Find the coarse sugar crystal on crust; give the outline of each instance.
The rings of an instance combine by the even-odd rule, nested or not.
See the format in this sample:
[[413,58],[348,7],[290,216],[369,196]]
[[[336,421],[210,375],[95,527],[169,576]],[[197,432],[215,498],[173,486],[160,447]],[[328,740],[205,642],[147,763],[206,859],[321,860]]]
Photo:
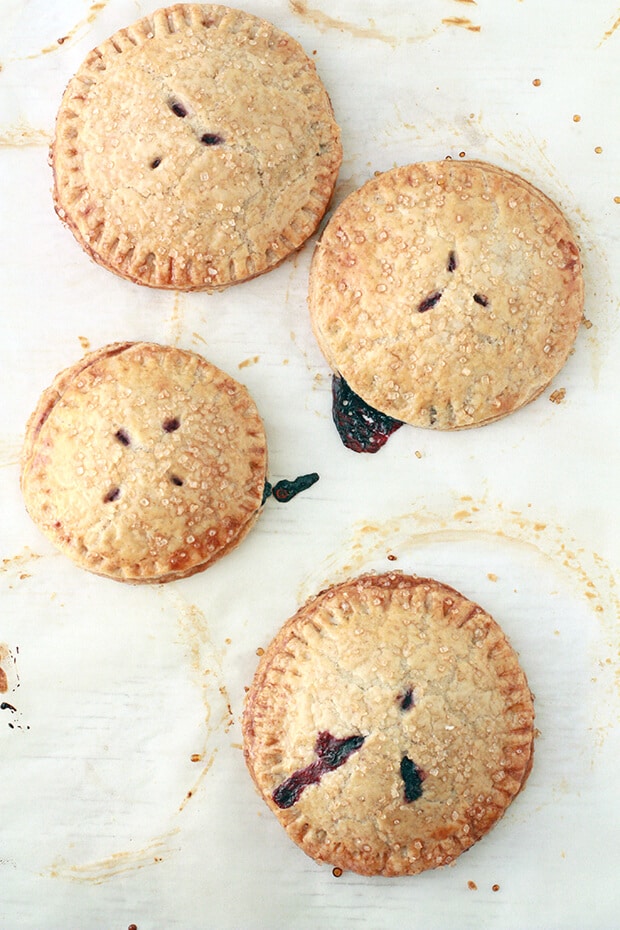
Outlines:
[[530,772],[533,756],[533,699],[516,655],[499,626],[484,610],[448,586],[434,580],[397,573],[367,574],[324,591],[307,603],[281,629],[263,655],[246,699],[243,720],[244,749],[247,765],[258,790],[290,836],[308,855],[319,861],[367,875],[406,875],[448,864],[488,832],[522,788]]
[[240,10],[218,5],[179,4],[157,11],[113,35],[90,52],[66,88],[59,110],[51,153],[56,211],[91,258],[112,271],[139,284],[184,290],[218,290],[268,271],[301,246],[316,229],[329,204],[342,158],[340,134],[328,95],[313,64],[297,41],[268,22]]
[[406,165],[376,176],[346,198],[333,213],[316,248],[310,271],[309,306],[314,332],[328,363],[368,405],[398,420],[420,427],[455,429],[483,425],[507,415],[537,397],[562,368],[571,352],[583,314],[583,280],[578,245],[563,212],[544,194],[518,175],[484,162],[447,160]]
[[246,388],[194,352],[154,343],[115,343],[91,352],[60,374],[43,394],[27,425],[22,455],[21,485],[26,507],[35,523],[60,550],[84,568],[116,580],[128,582],[168,582],[203,570],[242,541],[261,512],[267,465],[267,448],[263,422]]

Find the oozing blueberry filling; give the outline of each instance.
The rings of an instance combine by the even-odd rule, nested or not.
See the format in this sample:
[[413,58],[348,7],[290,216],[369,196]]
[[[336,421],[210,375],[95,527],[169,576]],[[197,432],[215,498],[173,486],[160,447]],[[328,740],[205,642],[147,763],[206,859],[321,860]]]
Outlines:
[[265,483],[261,505],[265,503],[269,496],[273,496],[278,502],[286,503],[293,499],[296,495],[306,490],[318,481],[319,477],[318,473],[311,473],[297,477],[292,480],[282,479],[273,486],[268,480]]
[[422,787],[422,783],[425,777],[425,773],[420,769],[416,765],[406,754],[401,760],[400,771],[404,784],[404,798],[407,803],[413,802],[420,798],[423,792]]
[[181,478],[174,474],[173,473],[170,477],[170,479],[171,483],[178,487],[182,486],[184,482]]
[[115,437],[122,445],[126,446],[130,446],[130,439],[127,433],[124,429],[120,429],[115,432]]
[[486,308],[489,302],[487,297],[478,293],[473,295],[473,300],[478,304]]
[[334,422],[343,444],[352,451],[374,453],[383,446],[391,434],[401,427],[403,423],[373,408],[354,392],[340,375],[334,375],[332,381],[332,413]]
[[415,705],[413,689],[409,688],[401,698],[400,696],[400,706],[401,710],[405,711],[409,709]]
[[205,133],[201,137],[200,141],[205,145],[209,146],[221,144],[225,141],[219,134]]
[[318,473],[310,473],[305,475],[300,476],[293,480],[282,479],[275,484],[272,489],[272,494],[275,499],[280,502],[287,502],[300,493],[306,490],[318,481],[319,477]]
[[422,313],[427,311],[436,305],[440,300],[442,295],[442,291],[435,291],[419,303],[417,308],[418,312]]
[[178,418],[174,417],[165,420],[162,425],[163,430],[168,433],[178,430],[180,426],[180,422]]
[[183,105],[177,101],[172,101],[168,104],[173,113],[178,117],[183,118],[187,115],[187,111]]
[[297,802],[305,788],[309,785],[318,783],[324,774],[333,771],[343,765],[352,754],[360,749],[366,738],[360,735],[343,738],[336,738],[326,731],[322,731],[318,734],[314,749],[318,758],[303,769],[298,770],[283,782],[273,793],[272,797],[275,803],[282,809],[291,807]]

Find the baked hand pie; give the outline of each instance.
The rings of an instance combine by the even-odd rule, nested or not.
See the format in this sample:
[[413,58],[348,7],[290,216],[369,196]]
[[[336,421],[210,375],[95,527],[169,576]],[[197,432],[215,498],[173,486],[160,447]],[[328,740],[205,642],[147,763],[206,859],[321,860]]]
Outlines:
[[483,162],[446,160],[402,166],[376,176],[346,198],[333,213],[317,245],[310,271],[309,308],[316,339],[334,373],[371,409],[414,426],[448,430],[483,425],[515,411],[538,396],[562,368],[571,352],[583,314],[583,280],[578,245],[563,212],[544,194],[518,175]]
[[238,545],[253,526],[262,509],[267,467],[267,447],[263,423],[247,389],[196,353],[157,344],[128,342],[109,345],[90,353],[58,375],[42,396],[28,423],[22,455],[21,485],[26,507],[35,523],[61,551],[85,569],[124,582],[168,582],[203,570]]
[[110,270],[139,284],[181,290],[219,290],[270,270],[305,242],[317,227],[329,203],[342,159],[340,136],[328,95],[311,60],[292,37],[256,16],[220,5],[178,4],[158,11],[121,30],[90,52],[66,89],[59,109],[51,152],[56,210],[88,255]]
[[532,766],[534,729],[533,699],[517,657],[497,623],[484,610],[448,586],[434,580],[396,573],[379,575],[367,574],[328,589],[309,601],[280,629],[261,659],[247,698],[242,721],[246,763],[258,790],[294,842],[315,860],[367,875],[406,875],[448,864],[489,831],[523,787]]

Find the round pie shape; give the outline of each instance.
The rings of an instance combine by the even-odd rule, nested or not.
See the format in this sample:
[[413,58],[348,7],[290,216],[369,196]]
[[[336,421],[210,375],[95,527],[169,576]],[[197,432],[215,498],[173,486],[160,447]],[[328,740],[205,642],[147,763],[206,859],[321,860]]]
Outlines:
[[184,290],[216,290],[253,277],[274,267],[312,235],[328,206],[342,158],[340,137],[329,98],[312,62],[295,40],[263,19],[220,5],[181,4],[162,9],[121,30],[90,52],[67,87],[60,106],[51,153],[56,211],[89,255],[110,270],[141,285]]
[[544,194],[517,175],[483,162],[446,160],[402,166],[378,175],[345,199],[333,213],[316,248],[310,273],[309,306],[314,332],[328,363],[368,405],[398,420],[420,427],[455,429],[486,424],[512,412],[537,397],[566,363],[583,316],[583,281],[578,246],[563,212]]
[[263,655],[247,697],[243,720],[245,759],[258,790],[290,836],[308,855],[319,861],[367,875],[410,875],[449,863],[489,831],[522,788],[530,772],[533,754],[533,699],[517,657],[498,625],[484,610],[448,586],[431,579],[393,573],[381,575],[368,574],[326,590],[307,603],[282,628]]
[[237,545],[251,529],[262,508],[267,462],[267,448],[263,424],[248,390],[196,353],[154,343],[115,343],[88,354],[77,363],[59,374],[42,396],[27,425],[22,457],[21,485],[26,506],[33,520],[58,548],[85,569],[125,582],[166,582],[202,571]]

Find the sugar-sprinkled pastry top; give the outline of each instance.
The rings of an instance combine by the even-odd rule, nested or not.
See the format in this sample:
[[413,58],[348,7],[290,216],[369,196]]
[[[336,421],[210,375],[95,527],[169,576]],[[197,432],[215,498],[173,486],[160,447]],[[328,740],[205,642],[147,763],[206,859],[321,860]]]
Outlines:
[[220,5],[179,4],[153,13],[119,32],[91,51],[67,87],[58,113],[55,137],[51,151],[56,209],[86,251],[103,266],[138,283],[162,288],[216,290],[270,270],[312,235],[327,207],[342,159],[340,136],[329,99],[312,62],[294,39],[263,19]]
[[540,394],[567,361],[583,316],[583,282],[578,247],[565,216],[551,200],[521,177],[484,162],[448,160],[402,166],[376,176],[348,197],[336,208],[317,246],[311,266],[309,304],[314,331],[329,364],[368,405],[395,419],[418,426],[451,429],[482,425],[514,411]]
[[247,696],[243,719],[245,757],[251,774],[263,798],[296,843],[314,859],[364,874],[403,875],[447,864],[489,831],[524,785],[532,766],[534,713],[532,696],[516,655],[497,623],[483,609],[441,582],[397,573],[378,575],[367,574],[321,592],[283,626],[264,653]]

